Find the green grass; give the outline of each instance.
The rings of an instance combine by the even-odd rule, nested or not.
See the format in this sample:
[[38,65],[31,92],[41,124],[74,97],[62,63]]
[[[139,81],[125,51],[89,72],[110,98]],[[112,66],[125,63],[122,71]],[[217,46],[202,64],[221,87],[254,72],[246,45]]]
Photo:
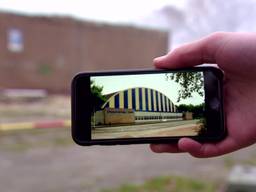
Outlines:
[[[0,109],[0,116],[1,118],[6,120],[11,119],[15,121],[17,117],[18,118],[29,119],[26,117],[30,117],[30,119],[38,119],[38,117],[40,117],[39,120],[42,117],[49,117],[49,115],[52,119],[54,117],[57,118],[65,118],[69,119],[70,118],[70,114],[68,112],[64,114],[57,113],[53,111],[41,110],[28,110],[28,109],[23,111],[19,111],[14,109]],[[32,121],[30,120],[25,120],[28,121]]]
[[243,165],[256,166],[256,154],[252,154],[250,158],[244,160],[240,163]]
[[164,177],[157,177],[153,179],[149,180],[144,183],[139,185],[131,184],[126,184],[119,187],[115,189],[104,189],[100,192],[215,192],[217,189],[217,185],[212,183],[197,180],[188,178],[172,176],[166,176]]
[[49,147],[65,147],[71,145],[75,144],[74,143],[71,137],[70,130],[71,129],[65,128],[51,128],[49,129],[42,129],[20,130],[16,130],[10,131],[0,132],[0,151],[25,152],[23,151],[26,151],[34,148]]
[[236,164],[235,160],[231,157],[227,156],[229,157],[224,157],[223,161],[224,159],[224,164],[225,168],[230,169]]

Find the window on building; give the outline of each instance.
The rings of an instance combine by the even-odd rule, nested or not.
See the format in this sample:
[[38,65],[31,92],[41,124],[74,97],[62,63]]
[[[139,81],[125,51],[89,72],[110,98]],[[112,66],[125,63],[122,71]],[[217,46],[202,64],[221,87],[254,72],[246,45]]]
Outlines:
[[14,28],[10,29],[9,29],[7,33],[7,44],[8,42],[7,46],[8,50],[14,52],[19,52],[23,51],[24,48],[23,35],[22,31],[18,29]]

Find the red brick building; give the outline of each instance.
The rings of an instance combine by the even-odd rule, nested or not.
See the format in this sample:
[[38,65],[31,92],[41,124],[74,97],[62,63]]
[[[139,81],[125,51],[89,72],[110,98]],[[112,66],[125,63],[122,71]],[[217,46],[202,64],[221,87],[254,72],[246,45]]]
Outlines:
[[167,50],[168,42],[168,32],[125,26],[109,25],[98,23],[87,22],[70,18],[56,17],[28,16],[5,13],[0,13],[0,88],[15,88],[46,89],[51,92],[67,92],[70,87],[70,82],[73,75],[80,71],[97,70],[122,69],[147,68],[152,67],[152,59],[157,56],[165,54]]

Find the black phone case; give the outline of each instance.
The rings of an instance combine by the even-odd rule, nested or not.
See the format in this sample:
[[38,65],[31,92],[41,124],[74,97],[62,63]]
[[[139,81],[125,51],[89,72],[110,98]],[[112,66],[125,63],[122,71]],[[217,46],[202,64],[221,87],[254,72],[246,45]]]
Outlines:
[[[81,138],[81,134],[86,134],[86,131],[82,131],[84,130],[78,122],[81,121],[76,108],[78,104],[77,103],[77,80],[86,76],[101,75],[117,75],[130,74],[147,74],[165,72],[176,72],[199,71],[204,71],[209,70],[214,71],[218,78],[220,82],[219,87],[219,94],[223,96],[223,88],[222,84],[223,78],[223,74],[221,70],[217,68],[213,67],[196,67],[192,68],[183,69],[165,70],[150,70],[128,71],[120,71],[100,72],[79,73],[73,78],[72,85],[72,95],[71,93],[72,98],[71,102],[72,108],[72,137],[75,142],[79,145],[85,146],[96,145],[117,145],[140,144],[146,144],[153,143],[157,144],[164,143],[177,143],[181,137],[158,137],[150,138],[146,137],[140,138],[106,139],[93,140],[85,139]],[[200,142],[216,142],[221,140],[226,137],[227,133],[225,127],[225,123],[223,105],[223,98],[222,96],[220,101],[221,107],[220,116],[221,120],[220,125],[221,132],[217,135],[213,137],[211,136],[185,136],[191,138]]]

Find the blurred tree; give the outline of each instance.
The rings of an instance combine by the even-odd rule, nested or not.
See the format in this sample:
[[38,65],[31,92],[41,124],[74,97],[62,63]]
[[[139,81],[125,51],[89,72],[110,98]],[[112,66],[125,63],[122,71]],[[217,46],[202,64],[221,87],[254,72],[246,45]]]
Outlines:
[[169,80],[173,80],[181,86],[181,88],[182,89],[178,90],[178,97],[177,102],[180,102],[181,99],[191,98],[193,93],[197,93],[201,96],[203,97],[204,95],[203,84],[204,86],[203,77],[203,73],[193,72],[195,73],[187,72],[176,72],[178,73],[166,74],[166,79]]
[[106,97],[102,94],[103,86],[99,86],[94,83],[94,81],[91,81],[90,83],[92,98],[93,110],[94,112],[101,109],[101,107],[106,101]]

